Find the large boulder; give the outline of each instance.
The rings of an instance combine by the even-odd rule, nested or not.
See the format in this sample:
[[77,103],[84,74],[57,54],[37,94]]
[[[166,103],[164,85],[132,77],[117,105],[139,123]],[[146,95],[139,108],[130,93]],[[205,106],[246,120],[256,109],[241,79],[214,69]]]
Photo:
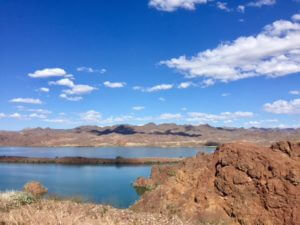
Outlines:
[[[288,144],[289,148],[282,144],[273,145],[272,148],[259,147],[249,143],[234,143],[222,145],[218,148],[214,154],[210,155],[198,154],[196,157],[187,159],[181,163],[172,167],[154,167],[150,180],[142,183],[151,183],[156,185],[155,189],[144,194],[141,199],[132,208],[139,211],[155,212],[179,215],[182,219],[206,222],[217,221],[221,221],[231,224],[254,225],[300,225],[300,162],[298,157],[295,157],[295,149],[298,149],[299,144],[293,143]],[[287,150],[281,151],[283,145]],[[172,174],[167,171],[173,170]],[[158,175],[159,171],[163,175]],[[165,174],[169,175],[167,178]]]

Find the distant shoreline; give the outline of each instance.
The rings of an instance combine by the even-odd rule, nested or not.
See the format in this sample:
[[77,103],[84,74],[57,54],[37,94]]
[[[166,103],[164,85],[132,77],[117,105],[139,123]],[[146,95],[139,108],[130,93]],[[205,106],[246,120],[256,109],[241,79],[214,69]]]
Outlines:
[[35,164],[53,164],[76,165],[144,165],[163,164],[176,163],[181,162],[184,158],[161,158],[157,157],[131,158],[115,157],[117,158],[97,158],[75,157],[63,157],[49,158],[29,157],[7,156],[0,156],[0,163],[12,163]]

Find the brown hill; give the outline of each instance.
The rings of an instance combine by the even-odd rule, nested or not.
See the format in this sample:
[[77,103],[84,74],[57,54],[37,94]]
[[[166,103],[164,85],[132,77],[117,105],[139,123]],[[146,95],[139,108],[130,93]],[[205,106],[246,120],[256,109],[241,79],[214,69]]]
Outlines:
[[176,214],[185,220],[202,222],[211,221],[224,221],[228,224],[257,225],[300,225],[300,143],[280,142],[270,148],[262,147],[247,143],[241,143],[225,144],[218,148],[214,154],[210,155],[199,154],[195,157],[187,159],[175,166],[155,166],[152,170],[151,179],[139,178],[134,185],[148,190],[132,208],[138,211],[173,215]]
[[73,129],[63,130],[46,128],[46,129],[39,128],[22,130],[17,132],[9,131],[0,131],[0,146],[175,146],[190,146],[213,145],[221,143],[226,143],[234,141],[247,141],[267,145],[281,140],[300,141],[300,129],[263,129],[253,128],[249,129],[239,128],[230,128],[212,127],[208,125],[202,125],[196,126],[188,125],[162,124],[158,125],[151,123],[143,126],[138,126],[122,125],[106,127],[88,126],[78,127]]

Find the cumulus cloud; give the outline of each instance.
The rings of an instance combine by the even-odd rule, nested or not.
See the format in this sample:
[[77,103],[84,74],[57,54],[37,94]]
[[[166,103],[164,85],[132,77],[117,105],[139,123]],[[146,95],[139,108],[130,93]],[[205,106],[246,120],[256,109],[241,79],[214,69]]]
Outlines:
[[42,114],[51,114],[52,112],[48,110],[44,109],[26,109],[26,111],[37,113]]
[[300,21],[300,14],[296,14],[292,16],[292,20],[295,21]]
[[10,102],[13,103],[18,103],[33,104],[42,104],[42,101],[40,99],[26,98],[13,98],[15,99],[11,99]]
[[179,89],[185,89],[191,86],[192,86],[196,85],[192,82],[181,82],[178,86]]
[[258,0],[251,2],[247,4],[248,6],[257,7],[268,6],[276,4],[276,0]]
[[43,92],[47,92],[46,93],[50,91],[50,89],[45,87],[41,87],[40,89],[39,87],[39,91]]
[[36,70],[35,72],[31,73],[28,74],[29,77],[36,78],[40,78],[57,77],[66,76],[67,74],[65,70],[60,68],[47,68],[40,70]]
[[50,86],[51,85],[55,85],[66,86],[71,88],[75,86],[74,82],[68,78],[64,78],[56,81],[52,81],[48,82]]
[[209,49],[199,53],[195,56],[190,58],[183,56],[160,62],[162,64],[175,69],[185,74],[189,78],[201,77],[205,79],[206,84],[212,85],[215,81],[228,82],[253,77],[262,76],[274,78],[300,72],[300,23],[283,20],[278,20],[264,28],[262,32],[255,36],[241,37],[230,43],[222,43],[216,48],[211,50]]
[[106,81],[103,83],[106,87],[113,88],[121,88],[127,85],[126,84],[125,82],[114,82]]
[[104,74],[107,70],[103,68],[104,69],[94,69],[90,67],[89,67],[81,66],[83,67],[78,67],[77,70],[79,72],[95,73],[97,73]]
[[263,107],[266,112],[268,112],[276,114],[300,114],[300,99],[295,99],[290,101],[280,100],[275,101],[272,103],[266,103]]
[[173,88],[173,85],[171,84],[159,84],[161,85],[157,85],[146,89],[146,92],[155,92],[163,90],[168,90]]
[[95,90],[97,90],[97,88],[87,85],[83,85],[79,84],[80,85],[74,85],[71,89],[65,90],[63,90],[64,93],[70,95],[81,95],[90,93]]
[[187,121],[192,122],[206,123],[213,122],[211,123],[231,121],[243,118],[250,118],[254,116],[255,115],[251,112],[248,112],[238,111],[236,112],[223,112],[219,114],[210,114],[199,112],[192,112],[188,113],[188,117],[186,119]]
[[143,106],[134,106],[132,109],[136,111],[140,111],[145,109],[145,107]]
[[61,123],[59,124],[65,123],[69,123],[70,121],[66,119],[58,118],[54,118],[56,119],[46,119],[42,120],[45,122],[52,123]]
[[44,114],[41,114],[33,113],[28,116],[31,118],[45,119],[48,117]]
[[158,119],[165,120],[180,119],[182,118],[182,115],[178,113],[176,114],[168,113],[164,113],[160,115]]
[[226,97],[230,95],[230,93],[222,93],[221,95],[222,97]]
[[96,123],[100,122],[100,121],[102,117],[100,113],[94,110],[90,110],[86,112],[80,114],[80,116],[83,121],[90,122],[96,122]]
[[135,86],[134,85],[133,90],[138,90],[144,92],[157,92],[159,91],[172,89],[174,85],[172,84],[158,84],[160,85],[156,85],[151,87],[146,88],[139,86]]
[[177,10],[178,8],[182,8],[188,10],[194,10],[197,4],[205,4],[209,1],[207,0],[150,0],[149,2],[149,6],[152,7],[156,8],[158,10],[170,12]]
[[6,116],[4,113],[0,113],[0,119],[7,117]]
[[69,101],[79,101],[83,99],[81,96],[68,96],[67,94],[63,93],[59,95],[59,97],[65,99]]
[[24,116],[18,113],[14,113],[7,116],[10,118],[17,119],[22,119],[23,117]]
[[293,90],[289,92],[290,94],[295,95],[300,95],[300,90]]
[[217,7],[218,8],[224,11],[228,11],[227,12],[231,11],[229,7],[228,7],[226,2],[218,2],[216,3]]
[[245,8],[247,8],[243,5],[240,5],[237,7],[237,11],[243,13],[245,12]]

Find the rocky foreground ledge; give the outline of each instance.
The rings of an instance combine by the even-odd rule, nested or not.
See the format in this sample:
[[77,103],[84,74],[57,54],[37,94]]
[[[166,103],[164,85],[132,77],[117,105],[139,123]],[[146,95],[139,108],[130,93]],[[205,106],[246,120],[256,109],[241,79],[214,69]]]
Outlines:
[[142,187],[149,191],[144,194],[140,201],[131,208],[141,212],[160,213],[167,215],[177,215],[186,221],[222,221],[226,224],[255,225],[300,225],[300,143],[279,142],[269,148],[261,147],[248,143],[237,143],[221,145],[212,156],[199,153],[196,157],[187,159],[177,165],[161,167],[157,166],[153,167],[150,179],[140,178],[135,182],[135,187]]

